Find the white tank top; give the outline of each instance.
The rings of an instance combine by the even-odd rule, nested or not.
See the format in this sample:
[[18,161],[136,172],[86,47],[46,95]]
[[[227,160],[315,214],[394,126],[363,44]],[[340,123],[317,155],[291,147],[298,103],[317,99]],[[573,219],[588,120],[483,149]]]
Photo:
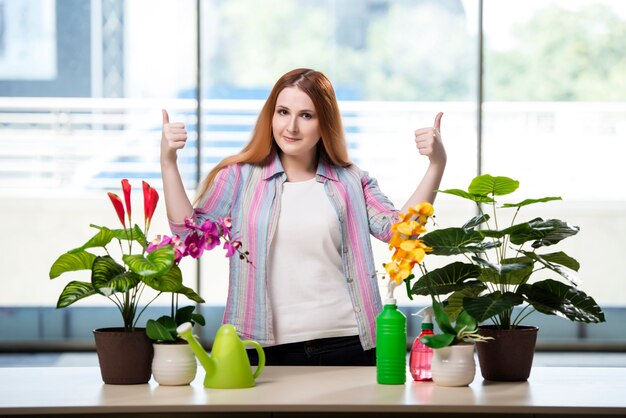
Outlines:
[[284,182],[279,219],[270,249],[268,284],[276,344],[282,344],[331,337],[358,335],[357,322],[341,265],[341,233],[337,215],[324,190],[324,185],[313,179],[301,182]]

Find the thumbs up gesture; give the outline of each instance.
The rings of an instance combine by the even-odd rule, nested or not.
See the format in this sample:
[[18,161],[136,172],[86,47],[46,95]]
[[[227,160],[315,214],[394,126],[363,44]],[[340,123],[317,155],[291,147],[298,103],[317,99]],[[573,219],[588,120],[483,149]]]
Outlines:
[[181,149],[185,146],[187,138],[187,132],[184,123],[180,122],[170,123],[169,118],[169,113],[163,108],[162,113],[163,121],[161,147],[161,155],[162,159],[172,160],[176,160],[176,154],[177,150]]
[[420,154],[429,157],[431,163],[436,164],[446,163],[446,153],[442,142],[441,133],[441,119],[444,113],[440,112],[436,115],[433,127],[422,128],[415,131],[415,142]]

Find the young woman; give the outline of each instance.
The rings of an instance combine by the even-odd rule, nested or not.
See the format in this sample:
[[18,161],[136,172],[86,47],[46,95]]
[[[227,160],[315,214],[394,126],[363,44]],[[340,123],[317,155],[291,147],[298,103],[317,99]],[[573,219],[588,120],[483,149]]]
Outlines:
[[[208,175],[200,187],[195,207],[188,199],[177,166],[177,150],[184,147],[188,135],[183,123],[170,123],[168,114],[164,109],[161,151],[161,164],[166,208],[172,231],[182,236],[187,234],[183,219],[190,217],[199,222],[206,218],[231,217],[234,235],[250,254],[250,264],[232,256],[230,263],[230,280],[224,322],[233,324],[242,337],[254,339],[265,346],[267,364],[375,365],[375,319],[382,307],[370,239],[370,235],[388,243],[398,211],[379,189],[376,180],[350,162],[336,97],[330,81],[320,72],[308,69],[296,69],[285,74],[275,84],[259,115],[251,140],[240,152],[221,161]],[[433,126],[415,130],[415,142],[420,154],[428,156],[430,163],[423,178],[402,209],[403,212],[423,201],[433,202],[446,165],[446,154],[441,141],[439,112]]]

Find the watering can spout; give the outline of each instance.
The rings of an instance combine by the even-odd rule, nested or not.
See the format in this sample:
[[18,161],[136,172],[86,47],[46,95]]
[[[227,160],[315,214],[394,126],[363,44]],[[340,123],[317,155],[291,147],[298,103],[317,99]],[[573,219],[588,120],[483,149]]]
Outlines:
[[188,342],[192,350],[198,359],[202,367],[204,368],[207,375],[213,374],[214,370],[214,363],[212,359],[193,335],[192,332],[192,325],[189,321],[180,325],[176,330],[179,336]]

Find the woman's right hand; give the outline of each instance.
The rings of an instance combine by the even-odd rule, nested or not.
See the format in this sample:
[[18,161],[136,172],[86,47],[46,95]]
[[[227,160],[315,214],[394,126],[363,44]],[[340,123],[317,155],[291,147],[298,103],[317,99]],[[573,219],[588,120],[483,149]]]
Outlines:
[[187,132],[185,128],[185,124],[181,122],[170,123],[168,113],[164,108],[162,111],[163,121],[161,147],[161,162],[175,162],[177,158],[177,151],[185,146],[187,138]]

